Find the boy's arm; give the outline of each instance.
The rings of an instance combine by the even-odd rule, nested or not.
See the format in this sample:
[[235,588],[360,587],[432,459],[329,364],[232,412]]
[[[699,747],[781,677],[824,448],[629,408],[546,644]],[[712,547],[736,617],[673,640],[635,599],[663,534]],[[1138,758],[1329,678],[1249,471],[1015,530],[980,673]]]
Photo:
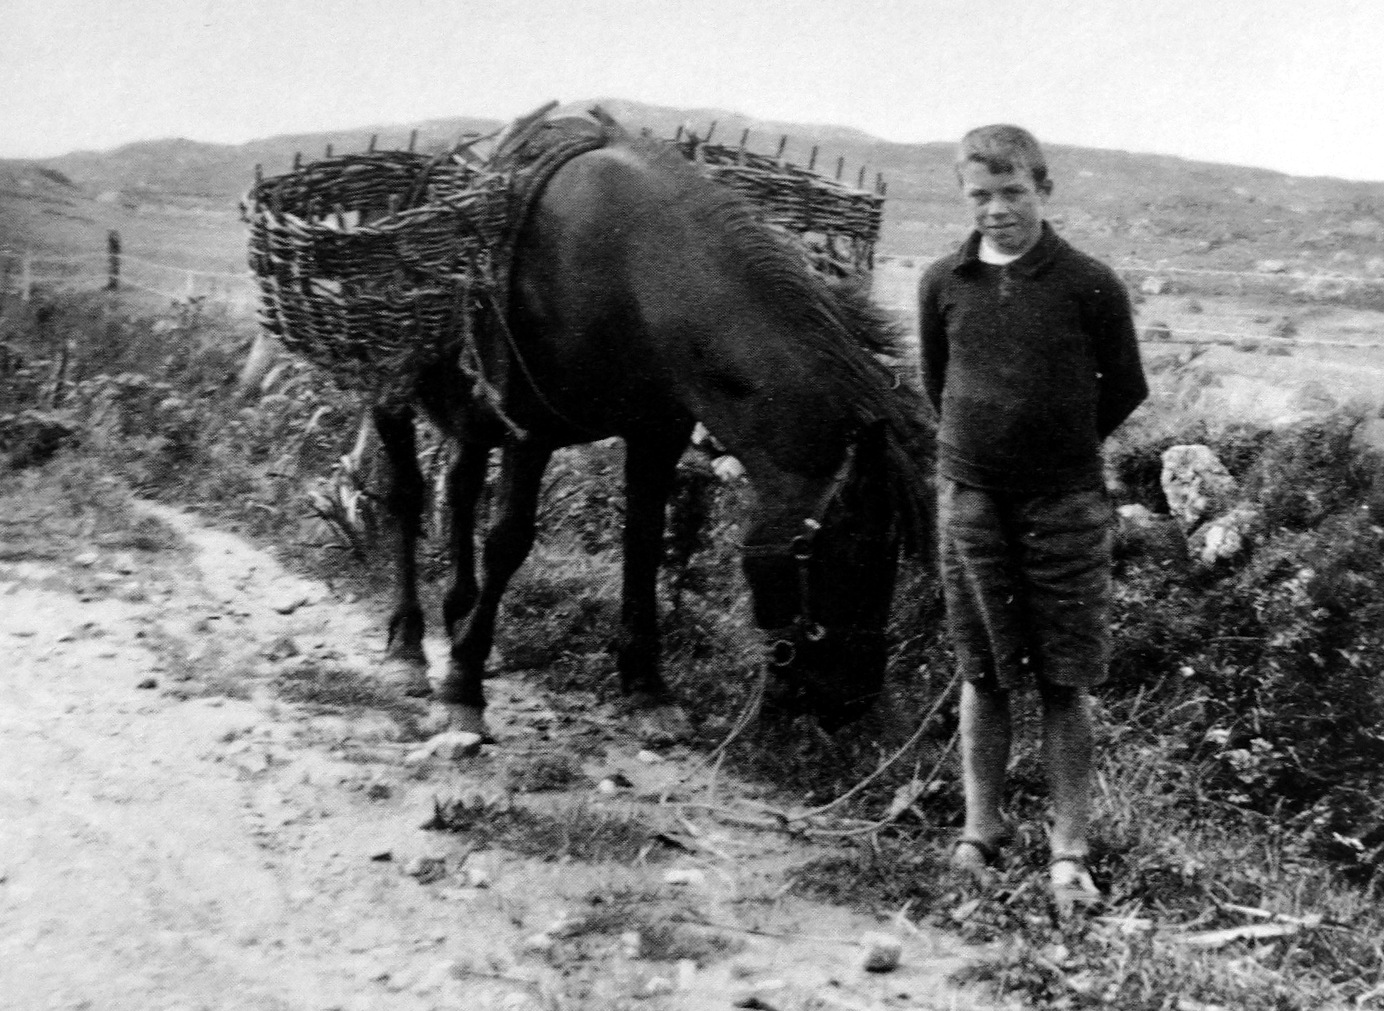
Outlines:
[[1147,396],[1149,391],[1143,371],[1128,293],[1122,281],[1112,272],[1109,283],[1103,286],[1096,307],[1094,322],[1095,353],[1101,378],[1096,422],[1098,435],[1103,440],[1116,430],[1119,426]]
[[918,288],[920,357],[922,389],[935,410],[940,416],[942,394],[949,351],[944,318],[941,313],[938,298],[939,279],[934,272],[934,267],[923,272]]

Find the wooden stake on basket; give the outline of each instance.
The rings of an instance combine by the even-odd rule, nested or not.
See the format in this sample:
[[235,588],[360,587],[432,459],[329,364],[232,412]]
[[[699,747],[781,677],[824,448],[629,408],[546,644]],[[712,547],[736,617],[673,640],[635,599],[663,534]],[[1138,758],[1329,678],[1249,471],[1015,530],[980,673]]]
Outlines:
[[324,157],[328,159],[332,158],[333,152],[333,146],[330,142],[325,145],[325,153]]
[[747,140],[751,129],[747,127],[742,131],[737,154],[737,162],[744,165]]
[[714,120],[711,122],[706,135],[703,139],[701,143],[710,143],[716,129],[718,121]]
[[819,149],[818,145],[814,145],[811,152],[808,168],[809,171],[815,171],[815,165],[818,155]]
[[863,187],[866,171],[866,166],[862,164],[858,174],[857,189],[863,189]]
[[373,153],[375,152],[378,139],[378,133],[370,135],[371,136],[367,150],[368,153]]
[[844,168],[845,157],[843,155],[838,157],[838,162],[835,177],[838,182],[842,176]]
[[781,137],[776,154],[776,160],[782,161],[788,138],[786,134],[781,136]]
[[302,165],[302,157],[301,152],[295,152],[293,164],[293,168],[295,171],[300,169]]
[[412,154],[415,150],[418,135],[418,129],[414,128],[411,132],[408,147],[408,151]]

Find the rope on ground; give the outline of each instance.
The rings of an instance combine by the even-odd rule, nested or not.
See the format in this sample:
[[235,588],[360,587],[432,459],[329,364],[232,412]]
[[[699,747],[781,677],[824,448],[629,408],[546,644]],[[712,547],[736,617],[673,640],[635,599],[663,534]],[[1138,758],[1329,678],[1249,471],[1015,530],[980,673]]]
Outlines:
[[[767,804],[758,804],[765,812],[765,817],[753,817],[718,806],[710,802],[687,801],[677,802],[675,806],[709,811],[723,820],[749,827],[765,829],[791,830],[812,834],[836,836],[867,833],[878,830],[894,818],[887,818],[880,822],[868,822],[845,829],[831,829],[797,824],[833,811],[857,795],[890,768],[920,740],[937,712],[958,684],[960,674],[954,673],[950,681],[920,721],[913,734],[889,757],[867,776],[830,802],[804,811],[791,813]],[[925,783],[925,787],[935,780],[958,739],[956,733],[943,750]],[[659,803],[667,803],[667,790]]]

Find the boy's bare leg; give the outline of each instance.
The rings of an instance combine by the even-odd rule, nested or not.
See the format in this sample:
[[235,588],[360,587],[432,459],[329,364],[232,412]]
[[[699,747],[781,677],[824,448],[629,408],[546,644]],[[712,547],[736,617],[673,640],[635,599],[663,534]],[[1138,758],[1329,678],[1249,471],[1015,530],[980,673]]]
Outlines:
[[[1007,835],[1001,809],[1010,749],[1011,722],[1008,693],[988,685],[964,682],[960,705],[960,730],[966,815],[962,838],[953,855],[953,866],[983,877],[987,868],[987,850],[991,851]],[[981,843],[984,849],[967,843]]]
[[1093,751],[1093,737],[1088,695],[1085,689],[1041,684],[1043,732],[1043,759],[1049,782],[1054,818],[1050,841],[1052,861],[1051,878],[1054,890],[1074,892],[1093,899],[1099,895],[1086,867],[1091,803],[1090,786]]

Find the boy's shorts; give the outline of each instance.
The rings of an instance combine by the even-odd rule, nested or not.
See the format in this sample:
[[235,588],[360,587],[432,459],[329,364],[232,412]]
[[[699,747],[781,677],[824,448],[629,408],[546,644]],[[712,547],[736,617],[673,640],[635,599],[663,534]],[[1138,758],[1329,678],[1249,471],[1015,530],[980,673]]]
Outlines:
[[971,681],[991,681],[1004,691],[1021,687],[1034,675],[1047,683],[1071,687],[1090,687],[1106,680],[1110,655],[1111,552],[1113,536],[1113,510],[1105,489],[1028,495],[988,492],[940,478],[939,488],[942,570],[950,629],[962,678]]

